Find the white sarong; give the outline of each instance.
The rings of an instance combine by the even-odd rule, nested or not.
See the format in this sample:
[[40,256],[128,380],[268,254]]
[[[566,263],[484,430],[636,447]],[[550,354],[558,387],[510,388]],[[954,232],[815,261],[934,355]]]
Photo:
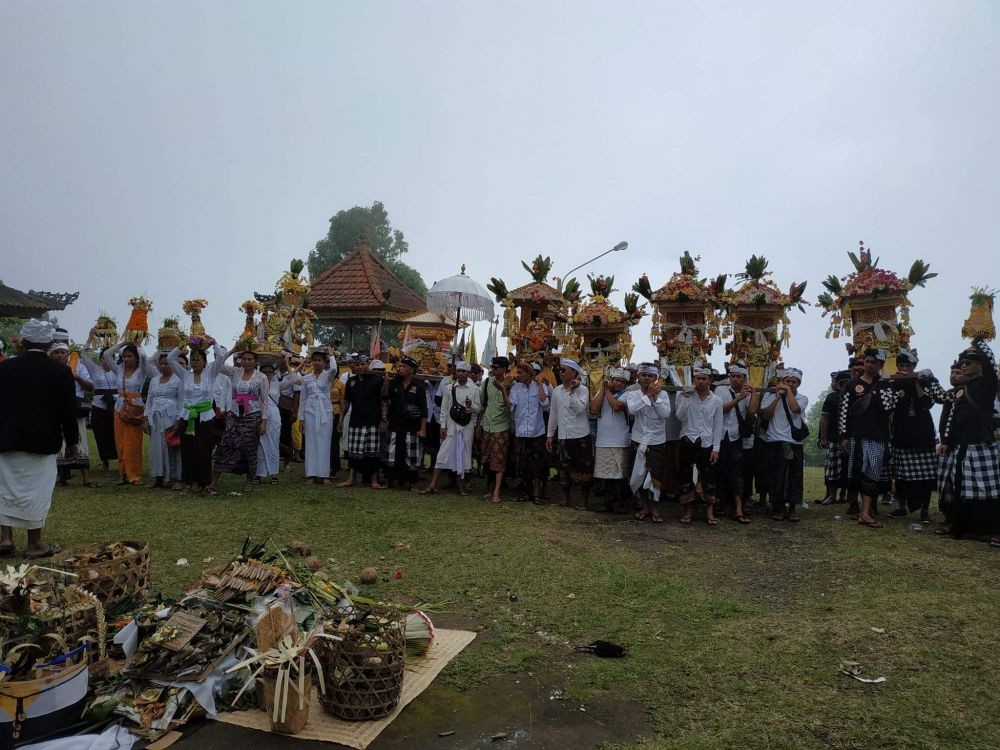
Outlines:
[[[450,430],[440,446],[435,468],[445,470],[454,471],[462,478],[471,469],[473,425],[471,423],[464,428]],[[456,423],[448,422],[454,427]]]
[[258,448],[257,471],[257,476],[262,478],[279,476],[281,422],[279,409],[272,399],[269,399],[268,425],[264,435],[260,439]]
[[55,454],[37,454],[18,451],[0,453],[0,525],[35,530],[43,527],[51,505],[53,491],[57,478],[57,458]]

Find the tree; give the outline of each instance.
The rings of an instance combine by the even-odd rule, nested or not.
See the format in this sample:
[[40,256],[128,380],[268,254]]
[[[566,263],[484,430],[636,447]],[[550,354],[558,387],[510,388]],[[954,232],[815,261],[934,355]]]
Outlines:
[[823,403],[830,392],[828,388],[820,394],[816,401],[811,404],[806,415],[806,422],[810,430],[809,436],[803,445],[804,464],[808,466],[823,467],[826,459],[826,450],[819,447],[818,443],[820,436],[820,421]]
[[311,278],[315,279],[325,270],[339,262],[345,255],[353,249],[356,241],[364,233],[367,237],[369,247],[408,287],[421,296],[426,294],[427,288],[419,272],[399,259],[409,248],[402,232],[392,227],[387,211],[381,201],[375,201],[371,207],[355,206],[349,209],[340,211],[330,219],[330,226],[327,236],[318,241],[308,257],[308,267]]

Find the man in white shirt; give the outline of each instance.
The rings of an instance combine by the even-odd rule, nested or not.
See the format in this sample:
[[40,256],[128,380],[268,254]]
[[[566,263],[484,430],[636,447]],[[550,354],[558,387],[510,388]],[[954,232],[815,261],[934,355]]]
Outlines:
[[629,466],[630,433],[628,416],[624,399],[629,377],[627,371],[619,368],[611,370],[604,379],[602,388],[590,401],[590,411],[598,414],[595,444],[594,477],[605,480],[607,485],[605,509],[623,513],[627,510],[625,502],[632,492],[628,491],[627,474]]
[[795,512],[795,506],[801,503],[803,494],[803,452],[802,441],[795,441],[792,436],[792,426],[799,427],[804,423],[806,410],[809,402],[806,396],[797,392],[803,373],[795,367],[777,371],[779,380],[774,393],[764,394],[760,404],[761,418],[767,420],[766,440],[769,451],[770,490],[775,520],[800,521]]
[[698,469],[698,482],[701,487],[701,493],[707,507],[707,524],[712,525],[718,524],[714,512],[716,489],[716,471],[723,432],[723,405],[721,399],[711,391],[712,374],[709,368],[697,368],[692,371],[694,386],[686,386],[677,397],[677,415],[681,422],[681,470],[682,484],[679,490],[679,499],[684,509],[680,522],[690,524],[695,493],[694,468]]
[[748,370],[744,365],[732,364],[729,368],[729,382],[716,387],[714,392],[723,401],[724,423],[724,433],[719,457],[718,472],[721,488],[720,496],[724,501],[732,504],[735,520],[742,525],[750,522],[743,513],[743,439],[742,434],[752,429],[754,417],[747,413],[752,390],[746,381]]
[[658,382],[659,372],[657,366],[651,363],[643,363],[638,366],[638,390],[625,390],[624,397],[627,410],[634,419],[631,436],[631,445],[634,458],[629,484],[632,491],[638,495],[643,504],[642,508],[635,517],[640,520],[650,517],[653,522],[661,523],[663,519],[659,509],[660,494],[666,439],[666,422],[671,413],[671,408],[667,393]]
[[[455,368],[455,381],[447,387],[442,387],[442,402],[440,408],[440,425],[439,430],[441,442],[431,480],[427,488],[420,494],[435,494],[442,470],[453,472],[458,477],[457,484],[459,495],[469,496],[466,475],[471,469],[473,435],[475,424],[474,419],[480,408],[480,389],[469,378],[471,367],[467,362],[457,361]],[[456,422],[451,412],[454,403],[463,408],[457,410],[465,423]]]
[[591,436],[589,418],[589,392],[581,383],[582,368],[576,361],[562,358],[560,373],[562,384],[556,387],[552,393],[550,414],[548,422],[546,448],[550,454],[556,453],[563,496],[560,505],[568,507],[572,484],[576,482],[582,489],[584,510],[588,508],[594,465],[593,441]]
[[[517,473],[523,482],[530,483],[532,503],[542,505],[542,479],[548,473],[549,467],[545,447],[546,440],[545,436],[546,430],[542,411],[550,402],[542,374],[536,374],[530,364],[522,362],[517,365],[516,381],[510,389],[509,400],[515,432]],[[522,495],[517,499],[524,502],[529,497]]]

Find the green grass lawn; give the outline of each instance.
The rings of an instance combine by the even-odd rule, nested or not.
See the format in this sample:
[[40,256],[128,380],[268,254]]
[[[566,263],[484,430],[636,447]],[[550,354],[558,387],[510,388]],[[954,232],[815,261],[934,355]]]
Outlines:
[[[243,485],[237,477],[223,477],[218,498],[111,486],[114,477],[97,474],[102,489],[58,488],[46,532],[48,539],[66,545],[102,540],[139,539],[152,543],[156,587],[176,595],[198,579],[206,557],[230,557],[246,534],[305,541],[343,577],[356,581],[361,567],[374,564],[387,578],[364,592],[387,599],[448,602],[441,619],[483,630],[482,636],[446,669],[443,679],[468,691],[496,673],[543,669],[563,674],[576,699],[604,690],[641,702],[651,714],[650,734],[634,746],[665,748],[1000,748],[1000,713],[997,709],[1000,595],[996,582],[1000,556],[983,544],[906,531],[905,522],[889,521],[878,531],[834,518],[845,506],[809,507],[798,525],[774,522],[759,513],[746,528],[724,520],[720,526],[641,523],[628,518],[507,502],[497,505],[447,494],[432,497],[303,486],[297,472],[277,487],[263,486],[248,495],[231,495]],[[630,646],[630,657],[611,661],[575,654],[567,644],[604,637]],[[866,676],[886,676],[884,685],[864,685],[836,672],[842,659],[860,662]],[[820,471],[807,469],[807,498],[822,495]]]

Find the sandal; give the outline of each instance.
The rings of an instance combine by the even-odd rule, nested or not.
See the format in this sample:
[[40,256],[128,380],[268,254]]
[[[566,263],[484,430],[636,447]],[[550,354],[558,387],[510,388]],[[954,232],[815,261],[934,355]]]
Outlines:
[[749,519],[742,515],[738,515],[740,516],[735,516],[735,520],[742,525],[746,525],[751,523],[750,519]]
[[217,489],[210,487],[206,487],[202,489],[202,493],[212,496],[217,496],[218,494]]
[[87,482],[83,483],[83,486],[87,488],[99,488],[100,486],[99,482],[93,481],[89,481],[91,482]]
[[787,519],[787,514],[777,514],[777,513],[772,516],[772,520],[779,521],[783,521]]
[[440,492],[435,488],[431,488],[429,487],[421,491],[417,494],[424,495],[435,495]]
[[644,520],[649,516],[649,512],[643,509],[634,515],[635,519],[640,521]]
[[654,523],[663,523],[664,519],[661,515],[657,514],[653,514],[650,520]]
[[691,524],[692,520],[691,516],[684,516],[679,519],[680,523],[685,524]]
[[711,526],[715,526],[718,525],[718,520],[715,518],[707,518],[706,521],[707,525]]
[[17,550],[14,544],[10,544],[8,545],[0,545],[0,558],[14,557],[17,553]]
[[45,552],[36,554],[26,554],[25,558],[30,560],[35,559],[49,558],[62,551],[60,546],[48,544]]
[[541,497],[535,497],[531,499],[532,503],[539,506],[544,505],[544,502]]
[[270,480],[270,484],[273,485],[277,485],[279,484],[279,480],[278,476],[272,476]]
[[792,523],[796,523],[800,522],[800,518],[793,514],[789,514],[786,518],[787,521]]
[[859,520],[856,522],[860,525],[866,526],[873,529],[882,528],[882,524],[874,520],[868,521]]

